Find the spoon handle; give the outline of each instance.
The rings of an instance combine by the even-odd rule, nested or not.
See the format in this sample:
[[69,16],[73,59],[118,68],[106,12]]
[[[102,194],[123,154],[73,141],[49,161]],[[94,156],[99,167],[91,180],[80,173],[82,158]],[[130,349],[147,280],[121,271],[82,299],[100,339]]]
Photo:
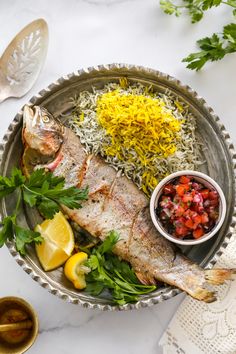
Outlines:
[[22,322],[7,324],[0,324],[0,332],[10,331],[12,330],[29,329],[31,328],[33,324],[31,320],[22,321]]

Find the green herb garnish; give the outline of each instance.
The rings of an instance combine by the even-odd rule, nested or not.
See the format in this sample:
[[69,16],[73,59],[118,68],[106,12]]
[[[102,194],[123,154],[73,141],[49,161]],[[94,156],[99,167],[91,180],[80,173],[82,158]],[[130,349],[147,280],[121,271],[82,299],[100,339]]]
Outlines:
[[[221,60],[225,55],[236,52],[236,26],[235,22],[230,24],[226,25],[220,33],[215,33],[210,37],[206,37],[197,41],[197,44],[201,50],[201,51],[188,55],[183,61],[188,63],[187,68],[198,71],[208,62],[211,62]],[[236,0],[182,0],[182,2],[177,4],[175,1],[169,0],[160,0],[160,5],[164,12],[170,15],[174,14],[177,18],[181,15],[183,10],[187,11],[193,23],[199,22],[204,16],[204,12],[214,7],[228,5],[232,10],[233,17],[236,17]]]
[[59,177],[53,176],[53,174],[42,169],[35,170],[27,180],[20,170],[14,167],[10,177],[6,177],[0,176],[0,198],[4,197],[14,192],[18,195],[16,206],[14,213],[10,216],[5,217],[2,221],[2,228],[0,232],[0,248],[4,245],[7,240],[13,240],[15,237],[16,249],[24,256],[26,253],[25,245],[33,242],[38,243],[42,242],[42,238],[39,233],[31,230],[25,229],[17,225],[17,217],[22,200],[31,207],[37,207],[44,218],[51,219],[60,209],[61,203],[69,208],[80,208],[81,206],[80,201],[87,199],[88,193],[88,188],[82,189],[74,187],[64,188],[65,181],[63,177]]
[[177,17],[178,17],[183,14],[183,10],[187,11],[191,19],[191,22],[194,23],[198,22],[203,18],[204,14],[205,11],[213,7],[217,7],[222,4],[227,5],[231,7],[236,8],[236,1],[234,0],[230,0],[226,1],[222,0],[182,0],[181,4],[178,0],[178,3],[174,1],[168,0],[160,0],[160,5],[163,10],[166,14],[172,15],[173,14]]
[[147,286],[140,283],[134,272],[128,263],[119,259],[112,251],[113,248],[119,239],[118,233],[112,230],[101,245],[93,248],[92,252],[86,264],[91,269],[90,273],[86,275],[86,280],[87,284],[86,291],[92,295],[97,296],[106,289],[109,289],[115,303],[122,305],[129,303],[136,302],[139,298],[140,295],[149,293],[155,290],[157,286]]
[[190,63],[186,67],[190,69],[200,70],[204,66],[206,62],[211,61],[216,61],[222,59],[226,55],[231,53],[236,52],[236,24],[231,23],[223,28],[223,33],[218,35],[213,33],[212,37],[207,37],[197,41],[197,43],[201,51],[191,54],[187,57],[183,59],[183,63],[184,62]]

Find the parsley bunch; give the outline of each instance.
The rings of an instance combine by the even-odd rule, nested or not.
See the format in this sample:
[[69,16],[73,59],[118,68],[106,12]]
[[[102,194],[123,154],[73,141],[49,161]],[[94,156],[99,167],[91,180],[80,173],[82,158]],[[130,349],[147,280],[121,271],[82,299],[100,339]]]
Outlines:
[[16,206],[14,213],[10,216],[5,217],[2,221],[2,228],[0,232],[0,248],[4,245],[7,240],[13,240],[15,237],[16,249],[24,256],[26,253],[25,245],[33,242],[38,243],[42,242],[42,238],[38,232],[22,228],[21,226],[17,225],[17,217],[22,200],[31,207],[37,207],[44,218],[51,219],[60,209],[60,205],[62,204],[70,208],[80,208],[81,206],[80,201],[87,199],[88,193],[88,188],[82,189],[74,187],[64,188],[65,181],[63,177],[55,177],[51,172],[47,172],[42,169],[35,170],[27,180],[20,170],[14,167],[10,177],[6,177],[0,176],[0,199],[14,192],[18,195]]
[[236,52],[236,24],[231,23],[223,28],[223,33],[219,35],[213,33],[212,37],[208,37],[198,40],[197,43],[201,50],[201,51],[191,54],[182,60],[188,63],[187,68],[191,69],[200,70],[204,66],[207,61],[216,61],[222,59],[226,55],[231,53]]
[[[236,52],[236,23],[231,23],[226,25],[220,33],[215,33],[210,37],[206,37],[197,41],[197,43],[201,51],[189,55],[182,61],[188,63],[187,68],[198,71],[208,62],[220,60],[226,55],[231,53]],[[182,0],[182,4],[177,4],[171,0],[160,0],[160,5],[164,12],[168,14],[173,14],[178,17],[182,14],[183,9],[187,11],[191,19],[191,23],[196,23],[202,19],[204,15],[204,12],[214,7],[217,7],[221,5],[226,5],[232,8],[232,14],[236,19],[236,0]]]
[[91,269],[91,272],[86,275],[86,280],[87,284],[86,291],[92,295],[98,296],[103,291],[107,289],[109,290],[115,303],[122,305],[132,302],[136,302],[139,298],[140,295],[149,293],[155,290],[157,286],[149,286],[141,284],[132,269],[128,263],[119,259],[116,255],[112,253],[112,249],[119,240],[119,236],[117,232],[111,231],[104,241],[100,246],[94,247],[86,265]]

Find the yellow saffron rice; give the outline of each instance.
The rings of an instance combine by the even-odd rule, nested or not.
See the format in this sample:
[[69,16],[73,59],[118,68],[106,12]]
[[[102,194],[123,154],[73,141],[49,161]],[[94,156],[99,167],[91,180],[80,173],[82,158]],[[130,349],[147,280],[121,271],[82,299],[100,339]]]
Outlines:
[[161,179],[171,173],[181,169],[194,169],[199,162],[197,146],[195,135],[195,119],[184,105],[176,98],[163,93],[161,94],[153,92],[152,88],[138,84],[129,85],[128,81],[124,78],[118,83],[109,83],[102,89],[93,88],[92,92],[82,91],[77,98],[73,99],[74,110],[68,124],[76,132],[88,153],[99,154],[104,157],[107,162],[133,180],[148,196]]
[[[97,100],[97,117],[98,121],[106,131],[111,138],[111,144],[103,146],[107,156],[115,156],[119,159],[131,163],[135,163],[138,159],[143,167],[155,164],[156,157],[165,158],[175,153],[176,149],[175,139],[179,139],[179,133],[181,126],[181,121],[175,118],[172,113],[166,106],[162,99],[155,99],[141,95],[126,94],[121,94],[119,90],[115,90],[104,94]],[[153,188],[157,183],[157,179],[149,173],[145,172],[142,174],[143,184],[148,185]],[[135,155],[130,152],[133,150],[137,153]]]
[[167,109],[163,101],[159,99],[152,99],[144,96],[132,95],[121,95],[117,90],[102,95],[97,102],[97,111],[98,121],[112,138],[112,145],[106,147],[107,154],[114,156],[118,154],[118,158],[124,159],[122,152],[123,148],[128,149],[133,148],[138,154],[142,164],[146,166],[149,161],[146,161],[146,152],[156,154],[160,157],[166,157],[172,154],[176,151],[176,146],[173,139],[180,132],[181,122],[172,115],[171,111]]

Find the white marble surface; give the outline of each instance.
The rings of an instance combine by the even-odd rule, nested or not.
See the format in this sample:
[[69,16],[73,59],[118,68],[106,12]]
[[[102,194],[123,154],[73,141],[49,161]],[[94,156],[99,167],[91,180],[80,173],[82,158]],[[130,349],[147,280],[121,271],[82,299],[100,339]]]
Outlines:
[[[236,67],[236,56],[232,55],[217,63],[210,65],[200,73],[190,72],[181,62],[181,58],[195,49],[195,40],[217,30],[226,23],[229,14],[227,9],[217,9],[208,14],[202,22],[193,26],[186,18],[179,19],[165,15],[161,11],[157,0],[40,0],[36,1],[22,0],[0,0],[0,51],[1,53],[14,35],[29,22],[42,16],[48,22],[50,34],[49,50],[45,66],[35,86],[24,98],[7,100],[0,105],[0,135],[2,135],[20,107],[34,94],[59,77],[80,68],[103,63],[122,62],[144,65],[171,74],[198,91],[216,111],[230,132],[235,143],[236,140],[236,87],[235,83]],[[69,354],[76,352],[96,353],[151,354],[161,353],[158,342],[161,335],[183,297],[183,294],[152,308],[129,312],[111,313],[87,310],[74,305],[68,304],[50,294],[31,279],[15,262],[5,247],[0,252],[0,296],[13,295],[20,296],[30,301],[39,314],[40,326],[40,333],[36,343],[28,352],[32,354],[50,353]]]

